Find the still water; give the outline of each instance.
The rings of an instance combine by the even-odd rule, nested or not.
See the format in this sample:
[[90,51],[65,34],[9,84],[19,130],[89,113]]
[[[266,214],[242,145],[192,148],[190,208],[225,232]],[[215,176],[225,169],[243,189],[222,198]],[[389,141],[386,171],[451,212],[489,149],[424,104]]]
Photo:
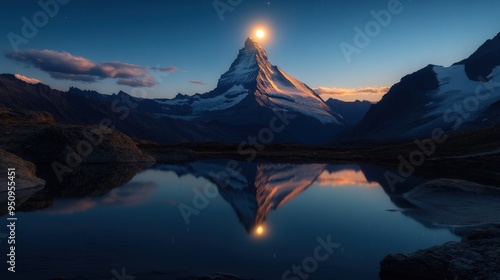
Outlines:
[[[59,187],[28,194],[23,206],[23,212],[18,212],[17,235],[17,261],[15,274],[5,274],[6,266],[2,260],[2,279],[145,279],[196,279],[200,276],[221,273],[233,274],[245,279],[378,279],[379,263],[389,253],[408,253],[435,245],[461,239],[450,227],[439,227],[420,222],[402,210],[412,207],[400,197],[403,190],[390,191],[383,179],[383,169],[371,166],[311,164],[306,165],[262,163],[237,163],[237,168],[228,168],[228,161],[219,160],[177,165],[158,165],[141,170],[117,167],[109,179],[96,179],[97,173],[93,171]],[[7,249],[4,241],[1,245],[3,260]],[[406,187],[419,183],[409,180]]]

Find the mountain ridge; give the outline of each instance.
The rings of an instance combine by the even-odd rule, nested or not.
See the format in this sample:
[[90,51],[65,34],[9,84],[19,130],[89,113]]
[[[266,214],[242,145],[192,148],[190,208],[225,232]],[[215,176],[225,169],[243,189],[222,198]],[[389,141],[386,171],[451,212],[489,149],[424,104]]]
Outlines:
[[[165,144],[196,142],[246,143],[257,137],[262,144],[290,143],[319,145],[351,141],[387,141],[429,136],[433,129],[440,128],[447,132],[458,132],[491,126],[500,122],[500,89],[496,84],[500,82],[500,34],[485,42],[469,57],[448,67],[429,65],[411,74],[406,75],[387,92],[379,103],[348,103],[332,100],[325,101],[307,85],[270,63],[266,52],[254,39],[248,38],[228,70],[221,75],[215,89],[203,94],[188,95],[178,94],[174,99],[149,99],[134,97],[124,92],[111,95],[105,95],[72,87],[66,92],[53,89],[41,83],[33,84],[27,83],[9,74],[0,75],[0,106],[20,110],[43,111],[50,113],[59,123],[77,125],[95,125],[105,120],[112,123],[118,130],[137,140],[143,139]],[[271,131],[270,127],[275,129],[271,137],[263,138],[262,131]],[[277,124],[280,115],[289,115],[290,119]],[[467,119],[456,107],[468,108]],[[473,78],[479,73],[478,79]]]
[[483,44],[469,57],[448,67],[439,66],[430,64],[414,73],[404,76],[401,81],[393,85],[381,101],[371,107],[363,119],[355,127],[344,132],[339,138],[343,140],[360,141],[384,141],[401,139],[428,138],[434,129],[441,129],[447,133],[454,133],[492,126],[500,122],[499,107],[500,109],[500,89],[498,85],[500,81],[500,33]]

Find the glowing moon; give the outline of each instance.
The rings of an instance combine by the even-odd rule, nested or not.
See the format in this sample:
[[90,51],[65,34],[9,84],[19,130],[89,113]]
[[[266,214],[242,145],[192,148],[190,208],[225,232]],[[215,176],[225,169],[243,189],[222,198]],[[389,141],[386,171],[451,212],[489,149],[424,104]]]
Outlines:
[[258,39],[259,38],[261,39],[265,37],[265,31],[261,29],[260,29],[256,31],[256,35]]
[[262,235],[264,232],[264,228],[261,226],[260,226],[256,229],[256,233],[259,235]]

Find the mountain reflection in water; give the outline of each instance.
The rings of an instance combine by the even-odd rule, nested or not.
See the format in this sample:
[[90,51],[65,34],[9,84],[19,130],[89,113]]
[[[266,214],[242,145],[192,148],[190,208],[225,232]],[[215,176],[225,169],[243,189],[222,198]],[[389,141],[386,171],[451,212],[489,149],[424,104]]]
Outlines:
[[[443,218],[439,211],[433,215],[414,205],[429,205],[424,201],[404,198],[409,191],[435,177],[409,177],[392,191],[384,176],[386,168],[367,165],[260,163],[237,162],[238,170],[227,169],[229,160],[213,160],[173,165],[139,166],[133,165],[97,166],[84,166],[72,177],[62,183],[52,180],[41,170],[40,176],[48,182],[45,188],[28,192],[19,197],[19,232],[25,233],[19,245],[19,266],[26,270],[12,279],[49,279],[63,276],[67,279],[111,279],[110,270],[127,266],[127,270],[138,279],[198,279],[196,275],[212,275],[219,272],[235,273],[243,278],[264,279],[280,279],[283,272],[310,255],[317,244],[317,238],[331,236],[332,241],[341,245],[328,261],[322,264],[314,275],[316,279],[378,279],[378,264],[385,255],[392,253],[409,252],[458,239],[461,232],[456,229],[452,221],[441,219],[449,224],[436,224],[436,218]],[[203,199],[203,207],[198,207],[194,202],[209,186],[211,194]],[[186,205],[194,209],[187,222],[180,209],[180,205]],[[93,268],[83,272],[78,268],[84,263]],[[38,242],[39,236],[45,237],[43,243]]]

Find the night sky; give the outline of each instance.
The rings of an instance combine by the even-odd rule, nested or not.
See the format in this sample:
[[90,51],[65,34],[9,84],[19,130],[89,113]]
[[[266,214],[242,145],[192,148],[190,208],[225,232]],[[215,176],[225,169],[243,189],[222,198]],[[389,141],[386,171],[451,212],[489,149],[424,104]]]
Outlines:
[[[250,0],[223,0],[141,1],[119,0],[104,1],[92,0],[58,0],[67,4],[58,4],[59,10],[45,19],[38,1],[2,0],[0,12],[1,23],[0,27],[1,41],[0,72],[18,74],[37,79],[57,89],[66,90],[71,86],[99,91],[103,93],[130,92],[141,89],[151,97],[173,98],[178,92],[189,94],[206,92],[214,88],[220,75],[227,70],[248,36],[252,36],[259,27],[266,31],[266,37],[261,43],[267,51],[271,62],[312,87],[332,88],[341,100],[362,99],[378,100],[381,92],[404,76],[429,64],[448,65],[466,58],[485,41],[500,32],[500,0],[469,1],[465,0],[401,0],[399,5],[391,5],[392,9],[399,11],[378,30],[373,28],[371,41],[347,59],[340,47],[343,42],[354,47],[355,27],[362,29],[374,18],[370,11],[388,10],[388,5],[395,4],[395,0],[348,0],[336,1],[318,0],[272,1]],[[23,16],[32,24],[34,15],[40,26],[29,39],[23,36]],[[11,43],[13,36],[18,40],[17,53]],[[218,13],[213,3],[221,9]],[[57,0],[41,0],[48,3]]]

